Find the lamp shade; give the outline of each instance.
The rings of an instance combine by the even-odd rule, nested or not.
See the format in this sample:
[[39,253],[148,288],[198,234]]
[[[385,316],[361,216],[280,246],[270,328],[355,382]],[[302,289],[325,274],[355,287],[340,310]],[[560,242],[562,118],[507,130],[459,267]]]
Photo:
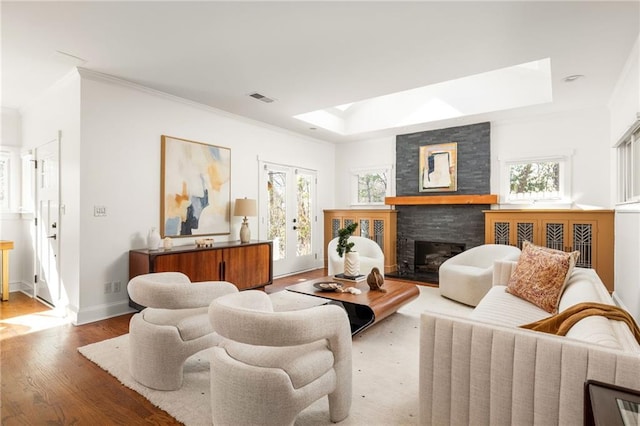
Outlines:
[[257,216],[257,209],[256,200],[244,198],[245,199],[236,199],[235,204],[234,212],[234,216]]

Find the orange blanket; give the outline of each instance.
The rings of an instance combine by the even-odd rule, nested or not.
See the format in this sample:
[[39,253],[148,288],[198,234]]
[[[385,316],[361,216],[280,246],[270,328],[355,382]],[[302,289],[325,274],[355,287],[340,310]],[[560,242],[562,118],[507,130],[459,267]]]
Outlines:
[[566,335],[570,328],[579,321],[584,318],[591,315],[599,315],[614,320],[622,321],[626,323],[640,345],[640,329],[631,315],[626,311],[616,306],[606,304],[591,302],[575,304],[564,311],[552,316],[520,327],[533,330],[562,336]]

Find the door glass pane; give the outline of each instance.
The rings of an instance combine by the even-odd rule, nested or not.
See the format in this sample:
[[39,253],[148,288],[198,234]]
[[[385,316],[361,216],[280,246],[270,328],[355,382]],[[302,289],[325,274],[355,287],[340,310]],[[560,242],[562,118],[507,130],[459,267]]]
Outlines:
[[360,236],[367,238],[370,238],[370,223],[369,219],[361,219],[360,222]]
[[510,245],[510,222],[494,222],[494,243],[497,244]]
[[580,252],[578,259],[575,266],[585,268],[592,268],[592,247],[593,249],[592,238],[593,232],[591,224],[577,224],[573,224],[573,250],[576,250]]
[[374,236],[373,238],[376,243],[380,246],[380,248],[384,250],[384,220],[374,220]]
[[338,237],[338,232],[341,227],[341,220],[337,218],[333,218],[331,222],[331,227],[332,239]]
[[521,223],[517,223],[516,228],[517,226],[517,245],[521,250],[524,242],[525,241],[533,242],[534,224],[530,223],[523,222]]
[[546,238],[545,245],[550,248],[558,250],[564,250],[564,242],[565,238],[564,231],[564,225],[561,223],[546,223]]
[[267,182],[268,202],[268,211],[267,238],[273,241],[274,255],[273,253],[274,260],[284,259],[286,256],[286,190],[287,176],[285,172],[271,170],[267,170],[268,176]]
[[310,255],[312,251],[312,203],[311,205],[312,197],[311,191],[312,183],[312,176],[304,173],[297,173],[297,238],[296,255],[301,256]]

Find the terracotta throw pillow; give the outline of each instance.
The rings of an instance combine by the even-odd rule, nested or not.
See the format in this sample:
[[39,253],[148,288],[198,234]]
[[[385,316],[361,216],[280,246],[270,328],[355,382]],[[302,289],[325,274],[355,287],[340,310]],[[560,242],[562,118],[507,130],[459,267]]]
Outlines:
[[573,268],[580,253],[576,251],[569,253],[535,245],[525,240],[522,251],[514,271],[507,284],[507,292],[530,302],[552,314],[557,313],[560,298]]

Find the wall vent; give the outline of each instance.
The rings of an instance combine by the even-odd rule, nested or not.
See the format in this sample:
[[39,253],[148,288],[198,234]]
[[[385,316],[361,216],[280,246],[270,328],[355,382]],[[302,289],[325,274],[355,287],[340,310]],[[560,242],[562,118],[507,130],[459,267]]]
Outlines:
[[253,94],[252,92],[249,96],[254,98],[258,100],[263,102],[268,103],[274,102],[274,99],[268,97],[259,93],[255,92]]

